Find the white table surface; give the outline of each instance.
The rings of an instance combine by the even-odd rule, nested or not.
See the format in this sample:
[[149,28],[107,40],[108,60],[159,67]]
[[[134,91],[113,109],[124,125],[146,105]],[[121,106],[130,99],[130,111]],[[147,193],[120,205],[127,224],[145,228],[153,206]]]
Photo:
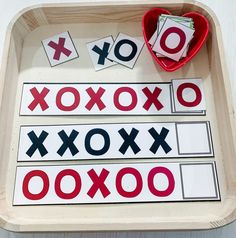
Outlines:
[[[115,237],[124,238],[164,238],[181,238],[188,237],[195,238],[193,237],[202,238],[218,237],[230,238],[236,237],[236,221],[231,224],[219,229],[199,231],[188,231],[166,232],[115,232],[83,233],[16,233],[10,232],[0,229],[0,238],[5,238],[9,237],[13,238],[17,237],[18,238],[64,238],[80,237],[87,238],[117,238]],[[209,6],[216,14],[220,23],[222,32],[227,64],[231,84],[232,96],[233,94],[234,107],[236,110],[236,36],[236,17],[235,13],[236,9],[236,0],[198,0],[201,2]],[[7,26],[13,17],[22,9],[36,4],[47,3],[76,2],[84,1],[72,0],[68,1],[52,0],[0,0],[0,65],[1,63],[5,34]],[[102,0],[105,1],[113,1],[111,0]]]

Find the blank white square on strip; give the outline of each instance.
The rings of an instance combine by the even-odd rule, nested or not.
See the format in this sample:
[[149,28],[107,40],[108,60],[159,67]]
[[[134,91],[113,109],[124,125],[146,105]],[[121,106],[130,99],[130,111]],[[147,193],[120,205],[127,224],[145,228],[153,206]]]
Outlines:
[[214,171],[213,167],[213,163],[205,163],[193,164],[189,163],[191,164],[180,164],[181,176],[182,178],[183,196],[184,199],[205,198],[205,199],[210,198],[218,198],[217,188],[218,188],[215,171]]
[[[203,87],[203,82],[201,78],[193,78],[189,79],[185,78],[187,79],[176,79],[172,80],[172,84],[174,101],[174,107],[176,112],[197,111],[207,110],[206,109],[205,97]],[[192,103],[195,106],[191,106]]]
[[177,136],[178,140],[179,153],[180,155],[197,154],[201,155],[202,154],[213,154],[213,153],[210,136],[209,126],[209,122],[187,122],[183,123],[176,123]]
[[79,56],[72,40],[70,35],[68,31],[61,33],[52,37],[42,40],[42,43],[50,64],[52,67],[63,63],[79,57]]
[[128,67],[132,69],[134,66],[140,54],[144,44],[144,42],[136,38],[126,35],[122,33],[119,33],[109,53],[107,58],[116,62],[120,64]]

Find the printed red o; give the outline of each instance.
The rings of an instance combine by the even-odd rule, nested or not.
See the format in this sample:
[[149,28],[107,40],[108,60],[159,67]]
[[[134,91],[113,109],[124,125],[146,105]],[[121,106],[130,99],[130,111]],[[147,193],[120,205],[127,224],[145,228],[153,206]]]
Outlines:
[[[190,83],[182,83],[177,89],[177,98],[180,104],[186,107],[195,107],[201,103],[202,99],[202,94],[200,89],[196,84]],[[183,91],[188,88],[192,89],[195,93],[196,98],[192,101],[186,101],[183,97]]]
[[[160,41],[160,45],[162,49],[166,52],[170,54],[175,54],[182,50],[183,46],[184,46],[186,41],[186,37],[185,33],[182,29],[175,27],[169,27],[162,35]],[[175,48],[169,48],[166,44],[166,40],[170,34],[172,34],[173,33],[178,34],[180,38],[180,40],[178,44]]]
[[[80,95],[78,90],[73,87],[62,87],[58,92],[56,96],[56,104],[58,108],[59,109],[63,111],[72,111],[76,109],[79,105],[80,101]],[[72,93],[74,96],[74,101],[71,105],[67,106],[62,104],[62,96],[66,93]]]
[[[26,198],[30,200],[39,200],[45,197],[48,192],[49,188],[49,180],[48,176],[44,171],[40,170],[33,170],[29,172],[28,172],[24,178],[22,188],[23,193]],[[30,180],[34,177],[39,177],[42,179],[43,183],[43,187],[41,191],[39,193],[35,194],[31,193],[29,190],[29,184]]]
[[[172,173],[169,169],[159,166],[161,167],[156,167],[151,170],[148,175],[148,187],[151,193],[156,196],[161,197],[166,197],[170,195],[174,190],[175,186],[175,181],[174,177]],[[168,181],[168,187],[164,190],[159,190],[155,187],[154,182],[154,177],[160,173],[161,173],[165,175],[167,177]]]

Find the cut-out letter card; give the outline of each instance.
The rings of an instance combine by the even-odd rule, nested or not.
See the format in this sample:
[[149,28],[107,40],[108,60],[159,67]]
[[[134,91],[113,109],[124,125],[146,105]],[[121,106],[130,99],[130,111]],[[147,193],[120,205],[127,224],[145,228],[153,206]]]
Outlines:
[[166,19],[159,33],[156,41],[153,47],[153,51],[154,51],[160,54],[176,61],[179,61],[192,38],[195,30],[192,29],[169,18],[166,18]]
[[108,54],[111,49],[111,48],[114,43],[112,36],[110,36],[91,42],[87,43],[87,48],[93,64],[96,71],[107,68],[108,67],[116,65],[117,63],[107,58]]
[[61,64],[79,57],[79,56],[76,49],[71,37],[68,31],[61,33],[52,37],[42,40],[42,44],[50,64],[52,67]]
[[186,81],[186,79],[176,79],[172,80],[172,86],[174,98],[174,111],[179,112],[193,111],[193,110],[197,111],[198,110],[206,110],[205,94],[203,92],[203,83],[202,79],[198,78],[193,78]]
[[[157,22],[157,28],[153,35],[152,36],[149,41],[149,45],[150,43],[151,47],[153,47],[159,34],[167,18],[169,18],[192,29],[194,30],[194,23],[192,18],[176,16],[170,15],[162,14],[159,18]],[[188,45],[184,51],[182,56],[180,57],[186,57],[188,51],[189,45]],[[166,57],[158,53],[156,53],[156,56],[159,57]]]
[[119,33],[108,55],[108,58],[120,64],[132,69],[134,66],[142,50],[144,43],[144,42],[139,39],[132,37],[122,33]]

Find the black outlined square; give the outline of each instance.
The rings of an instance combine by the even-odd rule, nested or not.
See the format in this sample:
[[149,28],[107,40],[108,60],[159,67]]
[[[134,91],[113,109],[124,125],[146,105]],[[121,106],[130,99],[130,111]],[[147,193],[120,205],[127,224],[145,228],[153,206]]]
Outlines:
[[[210,122],[208,121],[196,121],[198,122],[193,121],[191,122],[176,122],[176,127],[177,145],[178,153],[179,155],[188,156],[196,155],[203,156],[210,156],[214,157],[214,151],[213,146],[211,133],[210,126]],[[179,125],[189,125],[187,124],[192,125],[204,124],[206,128],[206,138],[204,139],[207,139],[208,149],[207,151],[191,152],[185,152],[182,150],[181,152],[181,147],[180,142],[181,144],[181,139],[189,139],[189,137],[184,137],[179,135],[178,126]],[[193,130],[188,130],[188,133],[191,133],[191,138],[193,138],[198,141],[202,143],[203,142],[201,137],[201,141],[197,140],[196,136],[192,136],[193,132],[194,134]],[[199,137],[201,133],[198,134]],[[190,148],[185,147],[188,149]],[[201,131],[197,131],[199,132]]]
[[[208,200],[212,199],[221,200],[217,175],[215,162],[209,163],[211,162],[207,162],[205,163],[180,163],[180,174],[182,190],[182,195],[184,200]],[[200,185],[199,180],[197,182],[186,178],[186,174],[184,178],[183,166],[204,166],[209,165],[212,173],[212,177],[213,179],[212,184],[213,182],[212,187],[214,190],[214,195],[212,196],[195,196],[197,195],[191,196],[187,195],[186,186],[184,186],[184,183],[189,181],[192,183],[188,185],[192,186],[191,187],[191,191],[193,191],[193,189]],[[199,171],[195,170],[199,173],[191,173],[191,176],[197,176],[203,180],[201,186],[203,183],[203,186],[206,185],[207,181],[209,181],[209,179],[203,179],[203,173],[198,170]],[[209,187],[207,188],[208,187],[204,188],[209,191]]]

